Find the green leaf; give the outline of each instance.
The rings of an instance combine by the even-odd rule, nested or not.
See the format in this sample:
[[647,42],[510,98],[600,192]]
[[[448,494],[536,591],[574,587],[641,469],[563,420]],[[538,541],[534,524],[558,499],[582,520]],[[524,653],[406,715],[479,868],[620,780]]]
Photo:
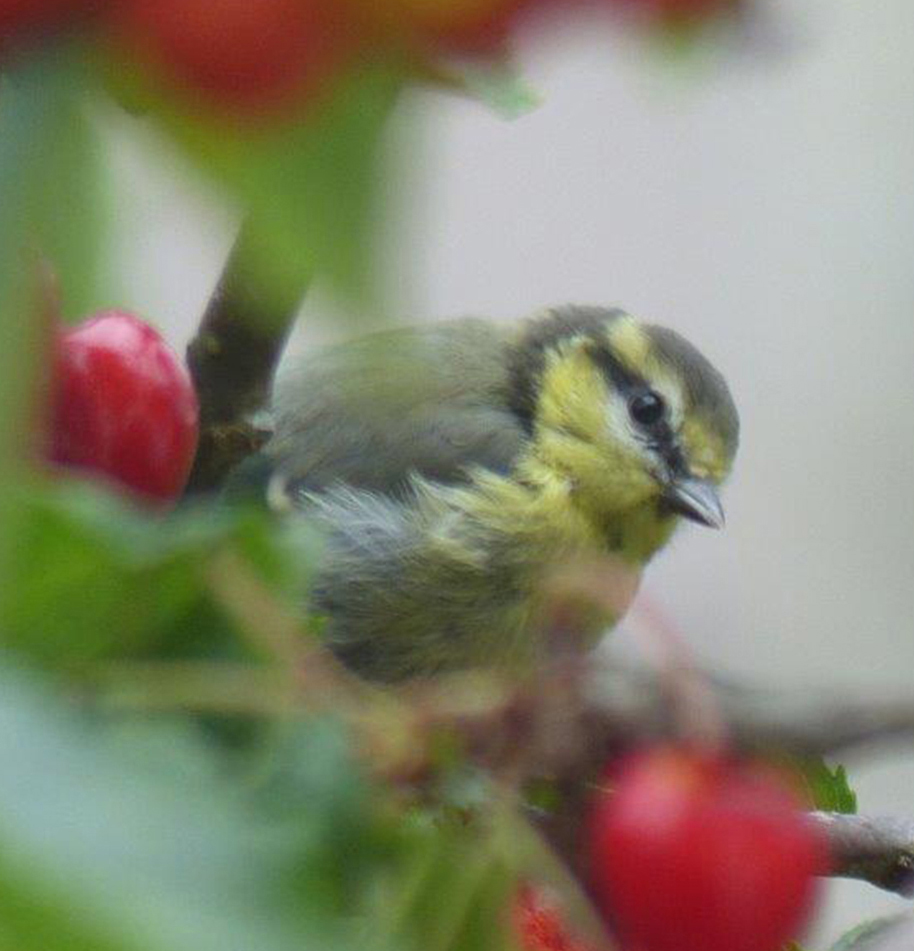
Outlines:
[[797,764],[806,784],[815,807],[820,810],[852,814],[857,812],[857,797],[849,785],[846,772],[843,766],[829,767],[824,760],[820,759],[805,759]]
[[92,298],[97,259],[99,190],[96,177],[97,149],[82,111],[78,78],[67,50],[57,49],[0,80],[0,331],[0,485],[0,592],[5,599],[12,589],[4,576],[11,552],[19,553],[17,539],[9,524],[12,516],[8,481],[20,470],[33,449],[42,393],[42,374],[50,363],[47,352],[52,333],[50,304],[39,295],[41,257],[47,258],[58,275],[66,309],[73,313]]
[[23,75],[15,85],[5,76],[0,77],[0,338],[3,342],[0,352],[0,597],[6,597],[11,589],[5,575],[16,547],[16,540],[8,525],[12,508],[6,486],[23,464],[23,439],[29,436],[27,424],[38,389],[36,379],[45,333],[38,320],[34,319],[29,269],[35,258],[27,253],[35,190],[40,187],[43,157],[53,136],[60,89],[42,73]]
[[[188,733],[167,725],[134,724],[129,740],[64,706],[42,689],[0,670],[0,868],[0,946],[20,951],[77,950],[111,951],[356,951],[355,927],[334,908],[326,908],[306,890],[321,877],[299,874],[312,861],[325,862],[308,837],[289,835],[289,825],[239,794],[209,750]],[[360,812],[367,800],[337,727],[313,722],[300,728],[315,735],[298,773],[310,795],[293,803],[304,826],[322,827],[321,836],[343,844],[339,862],[364,862],[366,853],[346,850],[348,836],[364,837]]]
[[42,221],[38,242],[57,275],[61,299],[61,317],[68,322],[76,322],[107,303],[102,298],[100,274],[102,251],[109,214],[101,145],[96,128],[88,116],[85,104],[71,96],[57,122],[57,140],[48,158],[47,168],[44,173]]
[[382,893],[373,920],[397,944],[426,951],[495,951],[513,947],[506,912],[516,879],[516,871],[511,853],[494,828],[488,828],[481,822],[466,823],[419,812],[405,831],[406,846],[400,860],[401,871]]
[[315,550],[310,533],[293,520],[280,526],[266,513],[207,504],[163,517],[146,514],[105,489],[79,481],[63,480],[48,489],[16,493],[16,512],[11,526],[17,539],[18,557],[9,569],[9,594],[0,612],[3,644],[50,669],[64,669],[101,658],[206,657],[239,654],[231,624],[213,601],[205,569],[215,555],[230,549],[238,553],[259,575],[287,595],[304,593]]
[[[98,280],[106,207],[101,144],[87,113],[86,76],[73,49],[60,46],[30,59],[23,67],[5,77],[0,102],[0,195],[4,209],[0,214],[0,243],[5,267],[15,267],[22,273],[26,253],[46,257],[58,278],[63,316],[74,319],[85,315],[86,311],[99,304]],[[36,279],[25,269],[25,278]]]
[[335,721],[324,719],[282,728],[271,751],[271,765],[254,801],[299,859],[290,866],[295,901],[301,913],[309,917],[350,915],[366,898],[367,891],[374,886],[380,858],[388,858],[388,845],[372,811],[366,779],[354,764],[345,733]]
[[305,103],[303,114],[283,123],[257,127],[223,121],[208,115],[182,113],[173,102],[152,113],[190,158],[240,203],[248,218],[248,248],[251,267],[260,275],[263,294],[276,294],[281,302],[296,294],[313,273],[329,278],[338,289],[359,300],[369,292],[376,224],[381,134],[402,82],[399,70],[387,64],[373,64],[342,77],[325,100]]

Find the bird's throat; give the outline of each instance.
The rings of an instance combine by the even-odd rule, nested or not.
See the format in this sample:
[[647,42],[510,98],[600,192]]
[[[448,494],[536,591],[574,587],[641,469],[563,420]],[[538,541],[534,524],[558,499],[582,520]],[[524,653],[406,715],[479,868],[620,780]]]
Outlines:
[[527,459],[520,469],[521,480],[527,491],[524,497],[512,499],[518,510],[512,514],[529,525],[532,521],[540,525],[544,543],[552,535],[558,548],[567,547],[570,540],[574,548],[600,555],[609,553],[632,565],[643,565],[668,541],[678,521],[677,517],[661,509],[656,500],[652,498],[618,509],[608,506],[605,499],[578,491],[574,481],[537,459]]

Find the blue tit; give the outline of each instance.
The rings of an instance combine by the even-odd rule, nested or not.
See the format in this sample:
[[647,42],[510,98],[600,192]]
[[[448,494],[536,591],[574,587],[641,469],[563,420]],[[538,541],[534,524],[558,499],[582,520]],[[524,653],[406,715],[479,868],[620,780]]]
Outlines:
[[[552,308],[511,326],[473,318],[373,334],[308,356],[279,378],[274,399],[274,431],[258,463],[269,471],[266,493],[273,508],[314,520],[326,535],[323,561],[310,589],[310,611],[325,617],[328,642],[348,665],[367,677],[386,682],[469,667],[530,667],[554,649],[554,632],[547,631],[551,580],[570,566],[607,560],[636,578],[683,518],[718,529],[724,521],[717,490],[730,471],[738,441],[738,416],[725,379],[696,348],[672,330],[640,322],[619,309],[571,305]],[[588,646],[617,621],[620,610],[598,610],[576,637]]]

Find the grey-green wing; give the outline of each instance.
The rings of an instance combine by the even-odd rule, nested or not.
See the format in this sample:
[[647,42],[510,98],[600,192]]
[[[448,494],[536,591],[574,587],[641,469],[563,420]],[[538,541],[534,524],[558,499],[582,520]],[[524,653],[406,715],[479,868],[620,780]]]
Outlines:
[[480,320],[466,319],[422,328],[374,334],[315,354],[280,377],[274,402],[275,434],[265,449],[287,492],[314,491],[341,484],[394,496],[408,488],[410,478],[417,474],[435,481],[448,483],[466,480],[468,469],[479,466],[498,471],[510,470],[527,440],[521,425],[507,406],[506,335],[495,326]]

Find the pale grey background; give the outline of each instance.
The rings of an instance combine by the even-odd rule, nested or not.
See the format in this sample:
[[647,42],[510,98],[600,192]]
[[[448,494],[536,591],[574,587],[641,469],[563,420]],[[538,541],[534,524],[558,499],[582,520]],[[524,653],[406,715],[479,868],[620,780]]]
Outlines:
[[[612,302],[680,329],[706,349],[731,380],[743,417],[743,447],[726,500],[730,525],[722,536],[689,528],[651,570],[644,593],[675,622],[707,662],[763,680],[911,691],[914,652],[914,148],[914,5],[909,0],[787,0],[768,9],[785,42],[757,42],[755,52],[719,57],[682,74],[629,40],[579,25],[531,46],[525,58],[527,73],[546,98],[540,111],[507,125],[473,104],[428,95],[404,105],[401,122],[420,116],[424,133],[408,132],[410,162],[388,197],[398,225],[387,238],[384,269],[389,314],[416,321],[474,311],[508,318],[552,301]],[[231,240],[233,219],[191,175],[177,179],[148,159],[155,143],[132,121],[117,120],[110,133],[112,164],[118,181],[116,251],[123,270],[121,304],[138,308],[183,343],[209,293]],[[914,760],[894,755],[851,769],[864,810],[914,813]],[[822,945],[845,927],[900,903],[862,884],[834,884],[816,939]],[[319,292],[305,309],[308,317],[336,312]],[[636,617],[619,636],[631,638]]]

